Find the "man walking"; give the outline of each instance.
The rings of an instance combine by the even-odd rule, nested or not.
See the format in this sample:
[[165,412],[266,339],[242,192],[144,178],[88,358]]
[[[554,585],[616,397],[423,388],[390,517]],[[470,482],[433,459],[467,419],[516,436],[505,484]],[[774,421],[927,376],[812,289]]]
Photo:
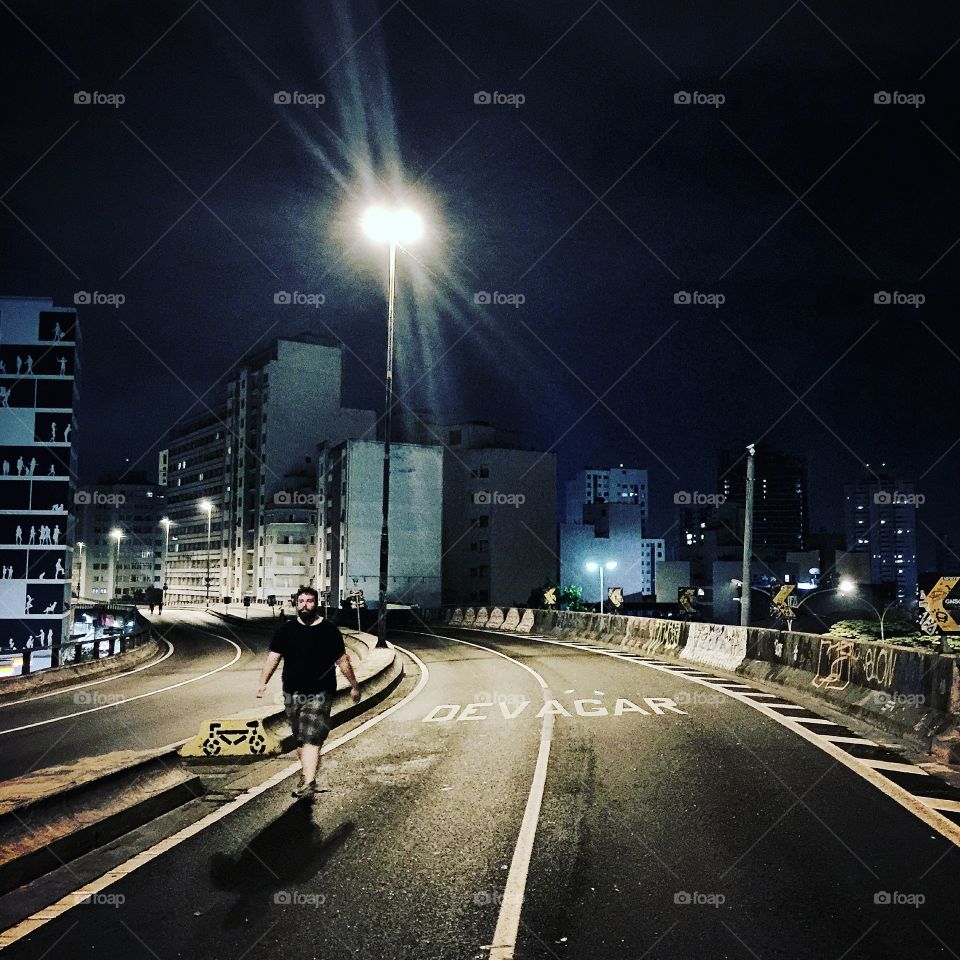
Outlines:
[[282,624],[274,635],[261,675],[257,698],[264,697],[268,683],[282,658],[283,662],[282,679],[285,709],[297,746],[301,767],[300,782],[292,794],[296,799],[316,793],[316,780],[321,748],[329,732],[330,710],[336,691],[336,666],[340,668],[350,685],[352,702],[360,701],[360,690],[340,632],[336,625],[320,616],[317,591],[309,587],[301,587],[296,595],[297,617]]

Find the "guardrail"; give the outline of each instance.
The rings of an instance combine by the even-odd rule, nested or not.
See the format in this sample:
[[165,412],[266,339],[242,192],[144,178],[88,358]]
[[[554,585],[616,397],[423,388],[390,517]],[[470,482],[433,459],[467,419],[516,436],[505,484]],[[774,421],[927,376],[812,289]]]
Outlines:
[[[102,659],[134,649],[151,639],[151,624],[139,612],[135,606],[115,604],[85,604],[72,607],[75,622],[85,614],[121,616],[125,622],[124,627],[119,628],[92,623],[92,635],[64,641],[58,646],[45,650],[22,650],[21,676],[49,669]],[[36,670],[31,670],[34,653],[50,654],[50,665]],[[126,633],[129,625],[135,628]]]

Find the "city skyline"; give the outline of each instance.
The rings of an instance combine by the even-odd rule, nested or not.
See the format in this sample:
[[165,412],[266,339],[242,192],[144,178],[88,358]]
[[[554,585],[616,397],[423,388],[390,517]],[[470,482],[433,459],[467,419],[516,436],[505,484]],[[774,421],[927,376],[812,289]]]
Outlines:
[[[922,23],[910,22],[905,54],[885,44],[891,13],[867,25],[838,12],[821,22],[801,6],[763,32],[745,11],[678,25],[597,7],[589,15],[567,3],[544,13],[501,9],[490,45],[473,42],[486,28],[477,10],[458,15],[435,2],[383,12],[361,3],[335,23],[331,9],[296,8],[282,18],[240,3],[222,17],[202,8],[133,18],[104,2],[88,26],[39,9],[11,46],[10,61],[26,93],[4,103],[19,136],[3,160],[10,251],[0,272],[0,288],[12,295],[37,290],[68,306],[86,293],[88,381],[82,396],[81,481],[124,464],[151,467],[168,428],[209,402],[209,391],[244,354],[274,335],[309,328],[346,344],[346,401],[356,408],[381,410],[384,264],[358,231],[362,204],[391,190],[424,206],[425,241],[400,259],[396,382],[404,404],[521,429],[531,446],[556,452],[561,479],[592,463],[635,463],[651,471],[653,533],[667,532],[676,490],[713,490],[713,451],[762,438],[809,460],[812,530],[842,528],[842,486],[872,461],[894,463],[927,497],[917,525],[926,562],[960,536],[953,500],[960,450],[925,409],[947,408],[958,361],[947,342],[954,229],[943,215],[957,192],[958,121],[936,93],[955,76],[957,59],[942,41],[959,15],[945,7]],[[905,87],[912,75],[925,103],[886,102],[876,94]],[[747,110],[761,83],[781,115]],[[681,93],[722,89],[724,102],[685,101]],[[113,91],[125,102],[75,102],[76,94]],[[800,54],[812,44],[825,46],[813,64]],[[418,45],[416,65],[402,56],[412,38]],[[586,61],[574,89],[562,78]],[[695,159],[704,153],[714,160],[706,177]]]

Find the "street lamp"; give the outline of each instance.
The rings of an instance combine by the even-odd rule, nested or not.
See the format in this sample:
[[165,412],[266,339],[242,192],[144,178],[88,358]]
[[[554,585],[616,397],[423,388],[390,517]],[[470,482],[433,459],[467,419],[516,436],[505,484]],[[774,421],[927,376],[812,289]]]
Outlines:
[[880,638],[881,642],[885,642],[885,615],[895,606],[897,606],[899,601],[895,599],[886,605],[881,612],[873,603],[856,594],[856,584],[851,580],[844,578],[839,584],[837,591],[847,596],[855,596],[857,601],[869,607],[878,616],[880,631]]
[[617,565],[616,561],[611,560],[603,563],[599,563],[592,561],[585,563],[585,568],[591,572],[599,570],[600,598],[600,614],[604,614],[604,568],[611,570],[615,569]]
[[206,557],[206,581],[205,602],[209,604],[210,576],[211,527],[211,523],[213,504],[208,498],[200,501],[199,507],[207,513],[207,534]]
[[162,588],[165,592],[167,588],[168,578],[167,566],[168,568],[168,557],[170,528],[172,521],[167,517],[163,517],[160,522],[165,530],[165,534],[163,558],[163,565]]
[[85,545],[83,541],[77,541],[77,546],[79,549],[78,574],[77,595],[78,600],[82,598],[83,572],[83,549]]
[[379,570],[378,613],[378,646],[386,647],[386,598],[388,574],[389,535],[390,463],[392,410],[394,401],[393,386],[394,331],[396,275],[396,253],[398,247],[417,240],[423,233],[422,218],[415,212],[407,208],[391,209],[372,207],[364,215],[362,224],[367,236],[379,243],[387,243],[389,247],[388,282],[387,347],[386,365],[382,521]]
[[125,532],[120,528],[112,528],[109,532],[109,538],[116,540],[116,553],[114,565],[114,574],[111,594],[115,596],[117,592],[117,586],[120,552],[120,544]]

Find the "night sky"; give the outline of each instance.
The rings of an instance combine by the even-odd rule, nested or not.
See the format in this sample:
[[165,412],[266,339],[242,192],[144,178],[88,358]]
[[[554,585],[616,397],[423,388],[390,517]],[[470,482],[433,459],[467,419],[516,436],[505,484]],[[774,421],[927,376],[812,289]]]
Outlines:
[[[944,536],[959,543],[960,339],[956,334],[960,237],[960,6],[946,3],[627,3],[291,2],[50,3],[10,0],[0,6],[3,23],[2,294],[51,295],[64,306],[80,291],[123,294],[125,303],[82,308],[81,478],[87,482],[126,463],[153,471],[165,433],[179,418],[209,402],[221,377],[252,347],[277,335],[310,331],[347,344],[346,403],[381,409],[386,252],[363,237],[358,221],[367,204],[400,198],[425,212],[428,235],[401,258],[397,377],[404,404],[448,419],[485,418],[520,431],[529,446],[557,451],[560,479],[587,464],[646,466],[652,471],[654,536],[669,530],[675,490],[716,491],[715,450],[760,438],[810,459],[812,529],[841,529],[841,483],[858,475],[858,463],[888,461],[917,482],[923,568]],[[274,304],[278,290],[324,295],[320,307]],[[723,304],[675,304],[677,291],[723,294]],[[77,91],[124,95],[123,105],[73,103]],[[321,105],[274,103],[277,91],[324,95]],[[922,305],[873,303],[879,291],[923,295]],[[479,291],[522,295],[523,304],[475,304]],[[875,104],[880,90],[910,101]],[[475,104],[481,90],[508,102]],[[674,103],[679,90],[709,102]]]

